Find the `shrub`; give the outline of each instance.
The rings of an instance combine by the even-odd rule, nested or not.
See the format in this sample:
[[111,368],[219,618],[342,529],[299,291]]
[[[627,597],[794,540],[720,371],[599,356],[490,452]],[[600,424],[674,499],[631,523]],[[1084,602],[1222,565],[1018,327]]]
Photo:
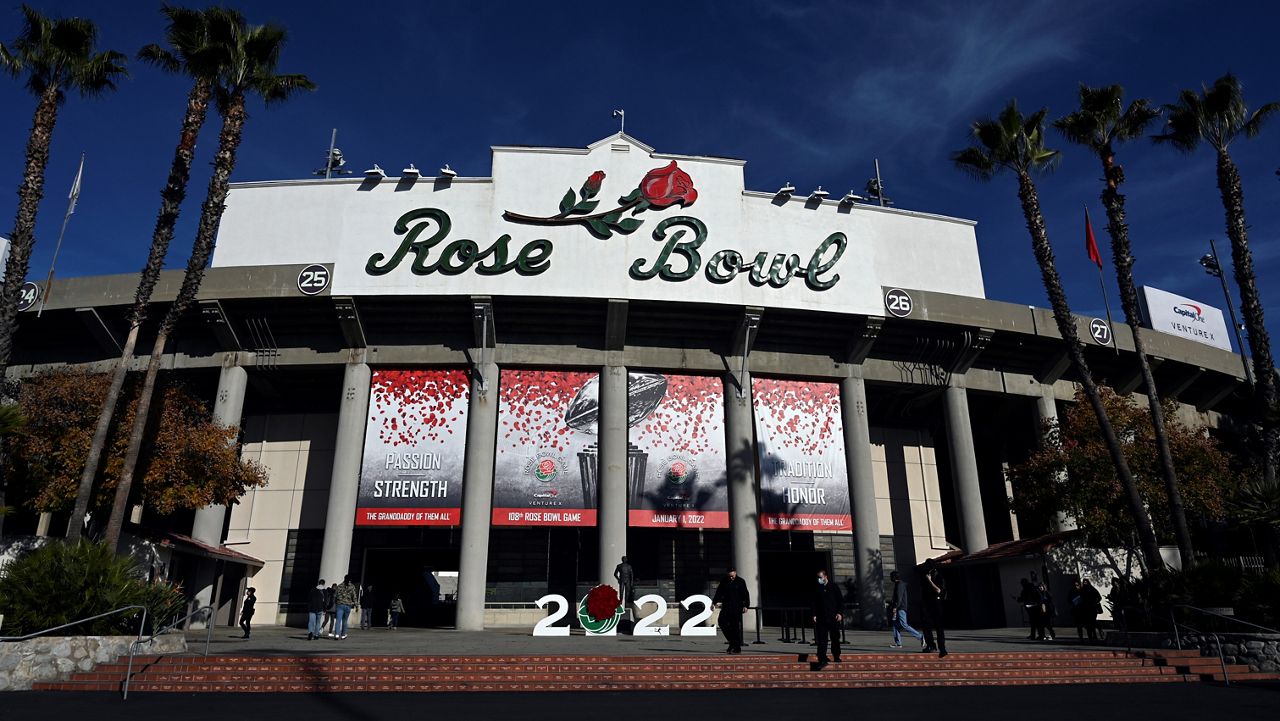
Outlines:
[[1246,620],[1273,628],[1280,628],[1280,569],[1268,569],[1264,573],[1248,575],[1241,585],[1237,613]]
[[[130,605],[146,606],[148,621],[168,619],[182,612],[185,602],[181,591],[174,585],[164,582],[153,583],[146,581],[138,562],[132,556],[119,556],[105,544],[83,541],[74,546],[61,543],[50,543],[27,553],[0,570],[0,612],[5,615],[5,635],[23,635]],[[137,633],[140,614],[122,613],[63,630],[62,635],[118,635]]]

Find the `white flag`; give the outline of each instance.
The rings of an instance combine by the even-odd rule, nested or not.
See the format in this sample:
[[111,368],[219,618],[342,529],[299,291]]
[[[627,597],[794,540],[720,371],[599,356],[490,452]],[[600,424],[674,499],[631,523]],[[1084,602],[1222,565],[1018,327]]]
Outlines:
[[69,194],[69,206],[67,215],[74,214],[76,203],[80,194],[81,186],[81,182],[84,164],[84,154],[82,153],[80,164]]

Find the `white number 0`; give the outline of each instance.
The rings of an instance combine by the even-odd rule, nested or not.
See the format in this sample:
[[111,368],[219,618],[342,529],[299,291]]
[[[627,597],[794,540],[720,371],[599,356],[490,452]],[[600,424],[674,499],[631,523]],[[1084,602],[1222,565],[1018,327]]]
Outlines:
[[570,630],[568,626],[554,626],[555,623],[565,617],[568,612],[569,605],[567,600],[564,596],[556,594],[549,594],[539,599],[534,603],[540,608],[545,608],[548,603],[556,605],[558,609],[536,624],[533,630],[532,636],[570,636]]

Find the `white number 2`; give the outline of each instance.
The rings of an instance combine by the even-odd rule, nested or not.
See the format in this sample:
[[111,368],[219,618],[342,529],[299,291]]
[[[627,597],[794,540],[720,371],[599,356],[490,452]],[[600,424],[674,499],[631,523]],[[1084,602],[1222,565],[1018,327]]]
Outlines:
[[635,605],[638,611],[642,612],[645,605],[651,603],[656,605],[654,612],[641,619],[635,626],[633,630],[633,636],[670,636],[670,625],[655,626],[651,625],[662,619],[669,608],[664,598],[656,594],[648,594],[636,600]]
[[680,631],[680,636],[716,636],[716,630],[714,626],[706,626],[700,625],[712,616],[712,599],[706,595],[697,594],[685,598],[682,602],[683,607],[688,611],[695,604],[703,605],[703,611],[686,620],[682,625]]
[[570,636],[570,630],[568,626],[556,626],[552,625],[567,616],[569,604],[564,596],[556,594],[549,594],[539,599],[534,603],[540,608],[545,608],[549,603],[556,605],[558,609],[536,624],[533,630],[532,636]]

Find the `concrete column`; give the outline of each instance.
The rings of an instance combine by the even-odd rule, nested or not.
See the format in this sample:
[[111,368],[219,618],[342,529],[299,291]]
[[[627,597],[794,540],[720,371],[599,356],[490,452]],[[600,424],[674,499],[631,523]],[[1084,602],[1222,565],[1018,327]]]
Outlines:
[[[755,472],[756,450],[754,442],[754,423],[750,375],[744,372],[742,383],[742,396],[732,374],[724,378],[727,478],[733,565],[747,586],[753,607],[761,602],[758,551],[758,531],[759,515],[757,497],[758,485]],[[755,612],[748,612],[744,618],[744,631],[754,631],[756,627]]]
[[[224,366],[221,370],[217,392],[213,408],[213,420],[220,425],[238,428],[241,424],[247,381],[247,372],[242,366]],[[223,542],[222,536],[226,507],[221,505],[213,505],[202,508],[196,512],[191,535],[196,540],[209,545],[218,546]]]
[[466,631],[483,631],[487,580],[488,547],[491,518],[499,392],[499,369],[494,363],[481,364],[472,378],[468,409],[466,447],[464,465],[461,541],[456,629]]
[[340,582],[350,572],[351,560],[350,556],[354,526],[370,392],[371,370],[365,362],[350,362],[345,368],[342,395],[339,408],[339,415],[320,566],[320,576],[328,583]]
[[979,478],[974,447],[965,380],[962,376],[956,375],[945,390],[944,401],[947,424],[948,442],[952,463],[952,472],[963,536],[964,550],[971,553],[987,548],[988,544]]
[[[1036,407],[1037,415],[1041,428],[1047,422],[1057,425],[1058,421],[1058,414],[1055,395],[1051,385],[1045,385],[1040,388],[1042,393],[1036,399]],[[1052,531],[1059,532],[1077,529],[1077,523],[1074,518],[1063,512],[1059,512],[1052,521]],[[1059,474],[1058,482],[1066,483],[1066,472]]]
[[856,365],[841,383],[842,420],[849,489],[852,512],[858,596],[861,612],[861,624],[864,629],[877,630],[884,626],[884,583],[876,498],[875,492],[864,379],[861,365]]
[[599,542],[598,582],[616,585],[612,572],[626,551],[628,512],[628,372],[624,366],[606,366],[601,369],[599,399],[598,430],[598,520]]
[[[213,406],[213,420],[220,425],[237,427],[241,425],[244,400],[247,386],[247,371],[238,365],[224,365],[220,373],[219,382]],[[226,511],[226,505],[210,505],[196,511],[191,534],[193,539],[211,546],[220,546],[224,540],[222,536]],[[194,581],[194,609],[214,603],[217,563],[209,558],[200,562]]]

